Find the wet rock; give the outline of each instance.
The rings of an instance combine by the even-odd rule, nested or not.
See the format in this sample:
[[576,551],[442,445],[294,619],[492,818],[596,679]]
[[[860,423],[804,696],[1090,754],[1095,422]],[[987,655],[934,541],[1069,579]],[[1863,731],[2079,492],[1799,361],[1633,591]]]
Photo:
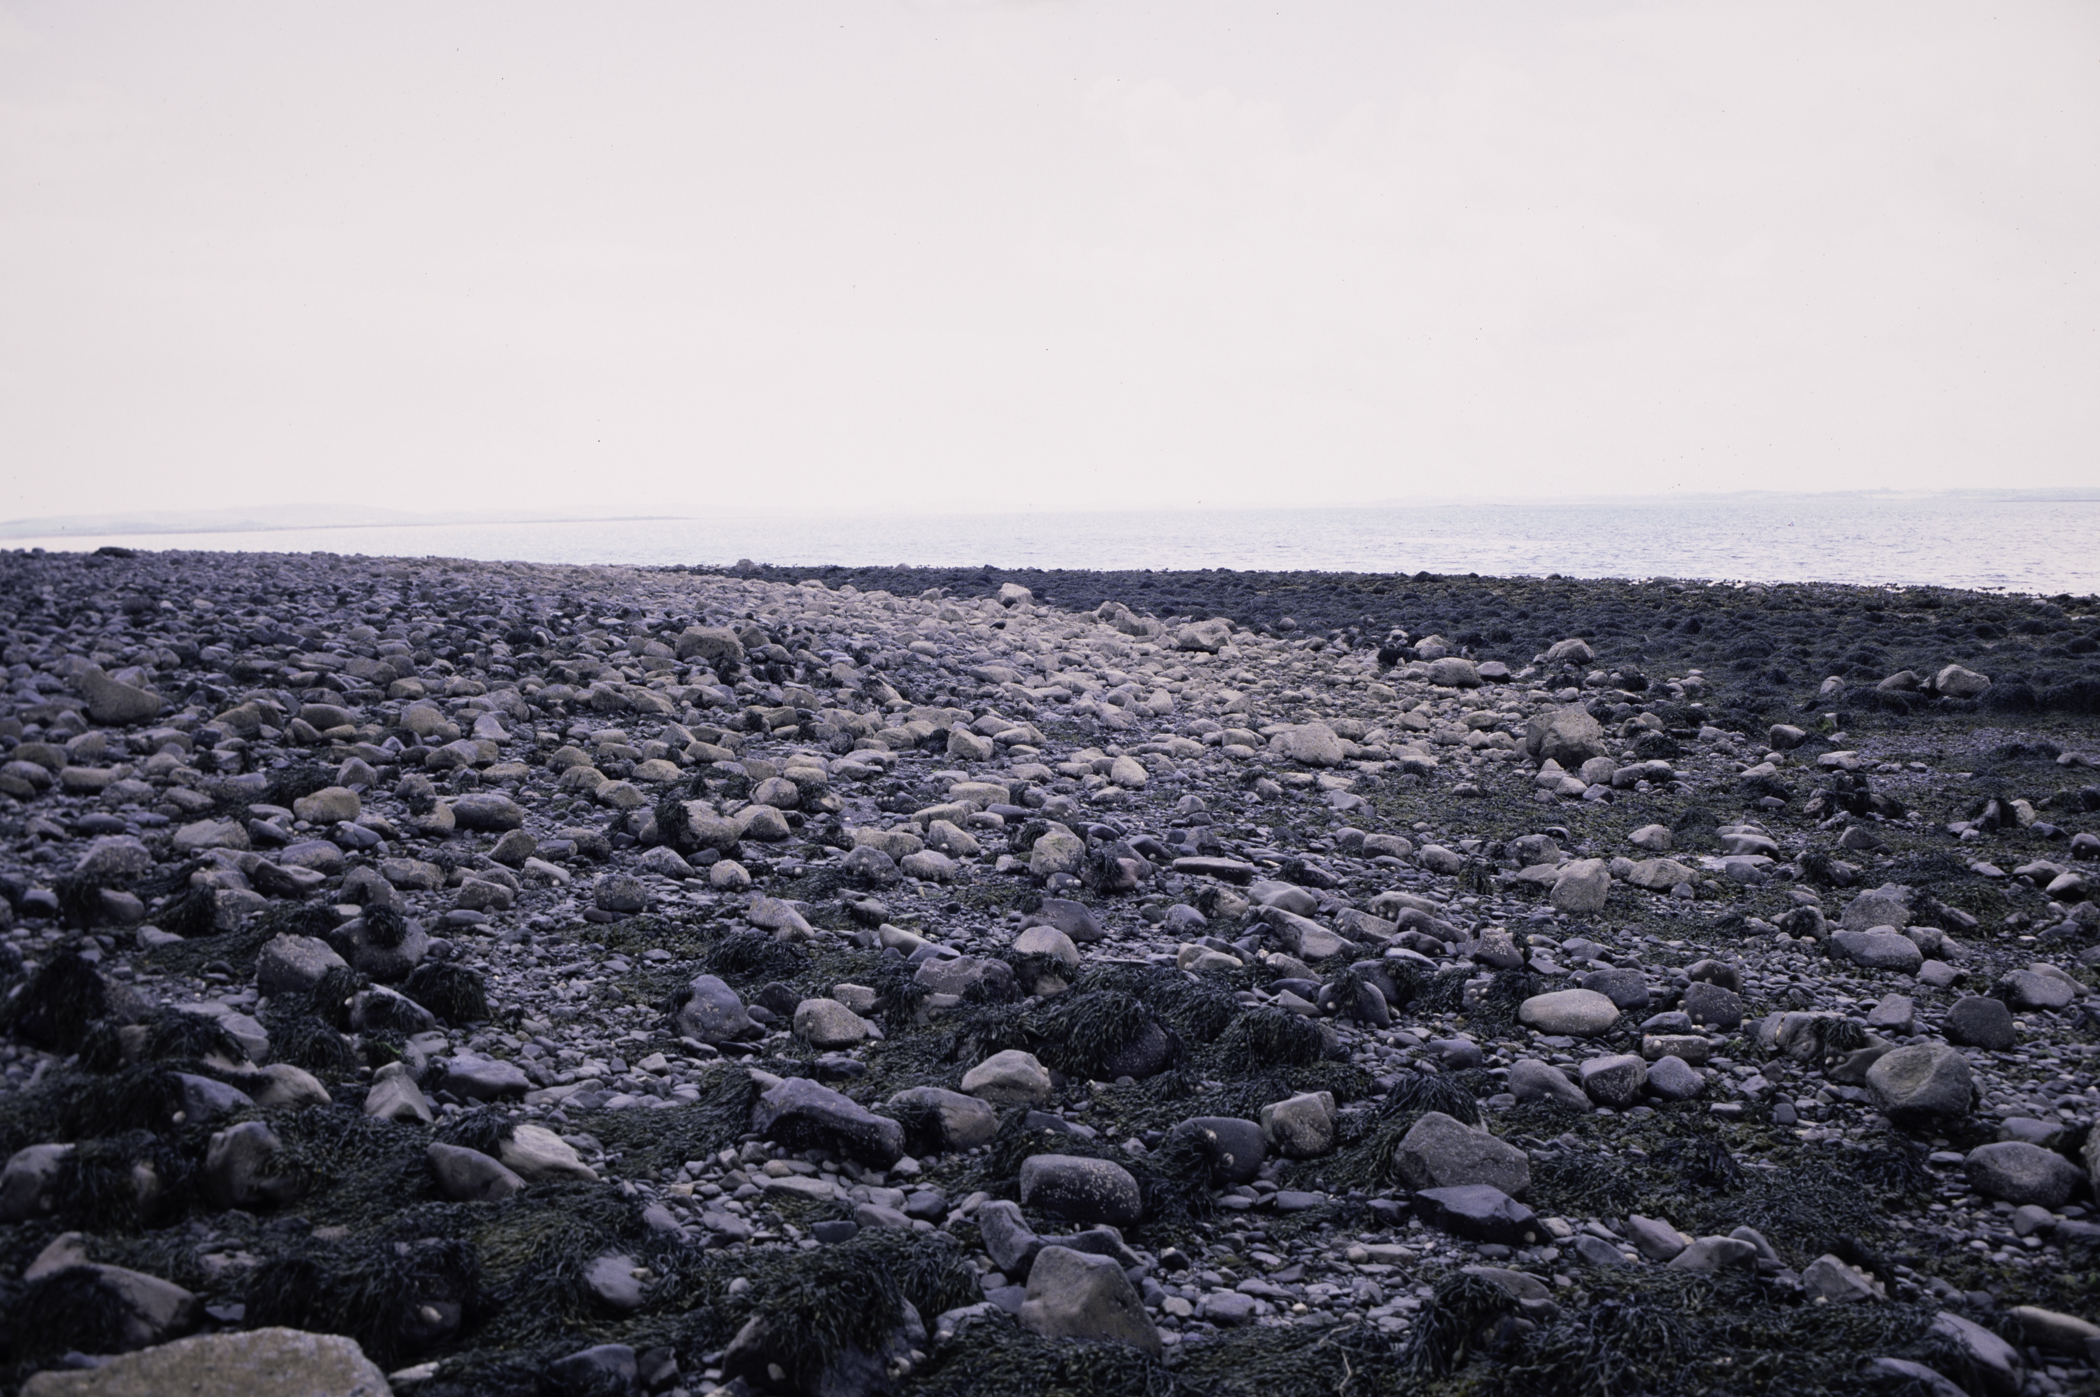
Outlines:
[[1832,1303],[1843,1303],[1886,1299],[1885,1289],[1879,1282],[1833,1255],[1826,1254],[1809,1265],[1801,1274],[1803,1292],[1812,1301],[1820,1300]]
[[516,1064],[475,1053],[462,1052],[446,1059],[443,1064],[442,1088],[469,1100],[488,1101],[521,1096],[533,1087],[530,1078]]
[[1646,1089],[1663,1100],[1676,1101],[1692,1099],[1703,1092],[1706,1080],[1696,1069],[1679,1057],[1666,1054],[1648,1066]]
[[598,1174],[581,1159],[574,1147],[551,1130],[533,1123],[517,1123],[502,1141],[498,1151],[500,1163],[530,1183],[567,1178],[596,1181]]
[[282,1151],[281,1141],[264,1121],[248,1121],[214,1134],[209,1141],[202,1173],[204,1193],[221,1208],[248,1208],[260,1205],[281,1205],[303,1195],[305,1185],[296,1175],[275,1169]]
[[1006,1275],[1025,1277],[1044,1242],[1026,1223],[1017,1204],[1004,1200],[994,1200],[980,1205],[975,1218],[984,1247],[996,1266]]
[[368,1116],[404,1123],[430,1123],[435,1119],[432,1109],[407,1065],[398,1062],[384,1065],[375,1072],[373,1083],[366,1096],[363,1109]]
[[67,1160],[76,1148],[71,1143],[45,1143],[26,1147],[10,1157],[0,1176],[0,1223],[22,1222],[48,1214],[55,1206],[56,1194]]
[[1638,1102],[1647,1083],[1648,1073],[1647,1066],[1637,1054],[1621,1054],[1585,1060],[1580,1068],[1582,1090],[1598,1105],[1623,1109]]
[[635,1392],[638,1374],[637,1355],[633,1348],[624,1344],[600,1344],[572,1353],[549,1363],[542,1377],[543,1386],[555,1397],[617,1397]]
[[990,1143],[997,1131],[998,1117],[991,1105],[981,1098],[937,1087],[912,1087],[892,1095],[887,1103],[892,1109],[932,1113],[938,1122],[940,1148],[944,1150],[968,1149]]
[[1211,1159],[1211,1180],[1215,1186],[1231,1186],[1249,1183],[1256,1177],[1267,1155],[1267,1133],[1258,1122],[1228,1117],[1195,1117],[1179,1123],[1167,1133],[1170,1144],[1177,1136],[1191,1135]]
[[1507,1081],[1508,1089],[1519,1103],[1542,1100],[1559,1101],[1586,1111],[1590,1109],[1591,1103],[1586,1093],[1558,1068],[1535,1059],[1526,1058],[1512,1064]]
[[1826,944],[1839,954],[1864,968],[1890,970],[1913,975],[1923,965],[1924,956],[1916,943],[1909,938],[1891,931],[1841,931],[1832,934]]
[[764,1036],[764,1029],[751,1019],[743,1002],[736,992],[717,976],[704,974],[691,980],[688,997],[673,1016],[675,1030],[681,1036],[712,1044],[740,1041]]
[[1565,768],[1576,768],[1589,759],[1608,755],[1602,729],[1595,718],[1582,708],[1570,706],[1548,710],[1528,721],[1523,738],[1523,752],[1537,762],[1555,761]]
[[793,1012],[793,1035],[814,1047],[828,1049],[855,1045],[875,1035],[874,1026],[837,1001],[829,998],[810,998],[800,1002]]

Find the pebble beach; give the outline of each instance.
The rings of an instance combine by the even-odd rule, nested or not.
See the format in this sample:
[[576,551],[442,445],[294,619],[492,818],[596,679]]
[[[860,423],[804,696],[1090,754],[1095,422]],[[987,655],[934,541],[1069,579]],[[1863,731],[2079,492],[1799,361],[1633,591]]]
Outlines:
[[1892,587],[1293,572],[597,566],[151,551],[0,552],[0,1388],[37,1395],[148,1392],[263,1370],[340,1394],[1689,1393],[2059,1394],[2100,1380],[2100,597]]

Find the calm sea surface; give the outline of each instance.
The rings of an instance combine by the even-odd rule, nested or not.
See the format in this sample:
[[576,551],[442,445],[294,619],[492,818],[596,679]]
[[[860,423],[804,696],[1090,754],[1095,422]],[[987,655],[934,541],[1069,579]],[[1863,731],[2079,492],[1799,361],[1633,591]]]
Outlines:
[[1689,499],[1407,506],[1271,511],[1215,510],[971,515],[723,515],[695,518],[356,527],[9,539],[4,546],[88,549],[111,543],[147,549],[304,552],[574,563],[727,564],[742,558],[778,565],[979,565],[1107,570],[1137,568],[1415,572],[1926,584],[2044,594],[2100,592],[2100,499],[1768,495]]

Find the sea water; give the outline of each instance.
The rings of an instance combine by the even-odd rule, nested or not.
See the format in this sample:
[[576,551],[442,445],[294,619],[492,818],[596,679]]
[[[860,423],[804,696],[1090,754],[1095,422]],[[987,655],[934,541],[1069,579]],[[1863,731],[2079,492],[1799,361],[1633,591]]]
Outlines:
[[296,552],[575,563],[723,565],[744,559],[775,565],[990,565],[996,568],[1330,571],[1920,584],[2050,595],[2100,593],[2100,492],[2067,492],[2060,496],[1788,494],[1262,510],[1224,509],[933,515],[826,512],[503,523],[451,523],[9,539],[6,546],[76,550],[114,544],[146,549]]

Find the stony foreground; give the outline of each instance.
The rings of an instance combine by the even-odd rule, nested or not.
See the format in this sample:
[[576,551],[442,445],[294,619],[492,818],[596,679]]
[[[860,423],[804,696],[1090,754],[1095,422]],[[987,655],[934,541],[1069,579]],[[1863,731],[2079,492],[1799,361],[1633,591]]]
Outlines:
[[1475,579],[1033,578],[1041,595],[996,574],[714,572],[123,552],[0,555],[0,635],[13,695],[0,715],[0,1159],[0,1378],[23,1392],[460,1393],[2047,1393],[2095,1390],[2100,1079],[2097,599]]

